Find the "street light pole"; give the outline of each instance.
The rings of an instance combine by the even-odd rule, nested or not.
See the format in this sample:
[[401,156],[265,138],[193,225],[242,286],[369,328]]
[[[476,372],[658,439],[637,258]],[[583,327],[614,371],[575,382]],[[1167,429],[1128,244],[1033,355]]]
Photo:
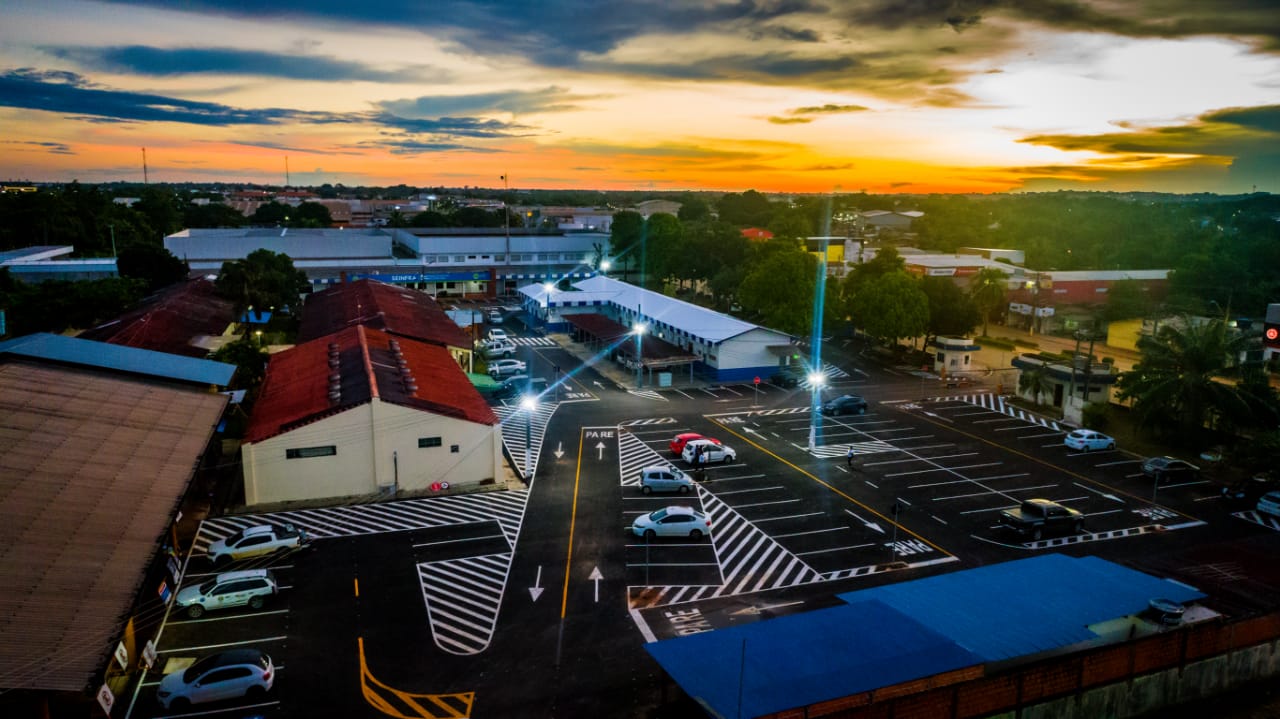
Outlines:
[[815,450],[816,444],[817,429],[821,418],[821,411],[819,402],[821,389],[826,376],[817,371],[812,371],[808,376],[811,392],[811,411],[810,428],[808,440],[808,450],[811,452]]
[[639,321],[639,312],[637,312],[637,322],[633,329],[636,339],[635,359],[636,365],[636,385],[637,389],[641,388],[643,379],[642,374],[642,339],[646,329],[645,325]]

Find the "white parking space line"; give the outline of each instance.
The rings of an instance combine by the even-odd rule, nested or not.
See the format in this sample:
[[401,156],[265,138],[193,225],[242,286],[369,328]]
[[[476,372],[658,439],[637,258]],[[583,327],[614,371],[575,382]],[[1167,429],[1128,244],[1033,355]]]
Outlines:
[[420,543],[416,543],[412,545],[415,548],[438,545],[458,543],[497,538],[505,538],[505,534],[499,533],[499,534],[471,537],[449,540],[443,540],[434,542]]
[[[980,464],[954,467],[937,466],[927,469],[904,472],[892,473],[886,473],[884,477],[889,478],[942,471],[951,472],[958,472],[958,470],[994,466],[1000,466],[1003,462],[992,462]],[[930,461],[928,458],[924,461]]]
[[193,717],[227,713],[232,711],[241,712],[245,710],[263,708],[277,706],[282,702],[278,700],[271,701],[219,709],[158,716],[152,719],[177,719],[187,717]]
[[[213,577],[223,572],[188,572],[183,575],[183,580],[202,577]],[[283,565],[273,565],[265,568],[268,568],[275,572],[294,568],[295,565],[289,564]]]
[[[1029,439],[1049,437],[1059,436],[1063,436],[1065,432],[1051,432],[1047,433],[1021,436],[1017,439]],[[1045,446],[1058,446],[1056,445],[1042,445]]]
[[776,539],[825,533],[830,532],[847,531],[850,527],[836,527],[824,529],[784,534],[771,535]]
[[1013,488],[1002,490],[990,490],[983,492],[934,498],[930,500],[935,502],[989,495],[1008,492],[1019,492],[1030,491],[1058,486],[1056,483],[1036,486]]
[[1062,442],[1058,442],[1054,443],[1045,444],[1039,445],[1043,448],[1058,447],[1066,447]]
[[[954,417],[960,417],[980,415],[991,414],[999,414],[992,410],[978,410],[978,411],[958,413],[951,415]],[[967,405],[960,405],[963,406],[969,406]]]
[[826,512],[813,512],[809,513],[792,515],[787,515],[751,520],[755,523],[759,523],[769,521],[774,521],[792,519],[796,519],[814,516],[824,515]]
[[[651,547],[662,548],[687,547],[701,547],[710,548],[706,542],[690,543],[691,542],[679,543],[655,543],[647,545]],[[631,548],[646,547],[645,543],[641,542],[624,545]]]
[[1162,487],[1168,489],[1180,487],[1200,485],[1209,483],[1209,480],[1199,480],[1201,481],[1187,482],[1183,483],[1162,485]]
[[[288,613],[289,610],[271,610],[269,611],[257,611],[246,614],[236,614],[214,617],[209,617],[198,619],[176,620],[169,620],[168,625],[180,625],[220,621],[243,619],[269,615],[282,614]],[[180,610],[175,609],[175,612]]]
[[217,649],[226,647],[239,646],[261,642],[282,641],[287,639],[287,635],[269,637],[252,639],[238,642],[233,642],[217,644],[185,647],[157,650],[159,654],[170,653],[176,653],[186,651],[198,651],[212,649]]
[[[955,443],[940,443],[942,444],[926,445],[915,447],[897,447],[896,450],[903,452],[912,452],[956,446]],[[899,438],[894,441],[900,442],[907,438]]]
[[674,391],[679,394],[689,399],[693,399],[695,398],[679,389],[675,389]]
[[715,495],[721,497],[729,495],[765,491],[770,491],[783,489],[783,486],[770,486],[772,487],[753,488],[720,492],[716,492]]
[[651,434],[655,434],[663,436],[670,436],[691,431],[687,428],[678,428],[667,426],[666,428],[660,429],[641,431],[636,431],[633,429],[629,429],[630,433],[637,436]]
[[1124,460],[1098,464],[1094,467],[1101,467],[1116,466],[1120,465],[1138,463],[1142,461],[1138,459],[1131,460]]
[[976,424],[983,424],[999,422],[1023,422],[1023,420],[1015,417],[1001,416],[1001,417],[985,420],[977,420],[971,423]]
[[[908,489],[916,489],[950,485],[954,484],[967,483],[974,481],[970,479],[960,479],[943,482],[930,483],[926,484],[908,485]],[[1003,475],[992,477],[984,477],[980,479],[984,481],[988,480],[1020,477],[1029,475],[1029,473],[1019,473],[1017,474]]]
[[790,500],[785,500],[738,505],[728,505],[735,510],[751,507],[800,502],[800,499],[788,499]]
[[1098,512],[1088,513],[1083,516],[1090,517],[1099,516],[1109,514],[1117,513],[1127,511],[1124,509],[1112,509]]
[[767,476],[766,474],[760,473],[762,474],[739,475],[724,477],[716,477],[714,481],[717,483],[735,480],[759,478]]
[[868,543],[866,544],[845,546],[843,547],[835,547],[796,553],[796,556],[805,556],[809,555],[827,553],[839,551],[860,549],[877,546],[875,543]]
[[997,428],[992,431],[996,432],[1020,431],[1029,430],[1036,430],[1043,429],[1038,425],[1021,425],[1017,426],[1002,428]]
[[[863,464],[864,467],[903,463],[912,462],[927,461],[922,458],[911,457],[911,458],[892,460],[888,460],[877,462],[868,462]],[[977,455],[977,452],[971,452],[967,453],[963,453],[930,457],[927,459],[932,460],[943,459]]]

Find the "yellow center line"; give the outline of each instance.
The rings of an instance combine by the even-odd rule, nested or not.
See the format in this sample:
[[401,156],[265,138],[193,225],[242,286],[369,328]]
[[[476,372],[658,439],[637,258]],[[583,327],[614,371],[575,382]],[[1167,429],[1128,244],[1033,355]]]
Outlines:
[[573,542],[576,523],[576,509],[578,496],[585,432],[580,429],[578,456],[575,471],[575,478],[571,514],[571,519],[562,598],[561,615],[562,620],[566,617],[567,609],[567,596],[569,585],[570,571],[573,549]]
[[927,539],[859,501],[806,470],[796,465],[720,422],[714,419],[712,420],[726,431],[811,479],[852,503],[892,525],[898,526],[902,531],[921,541],[936,550],[949,556],[955,556]]

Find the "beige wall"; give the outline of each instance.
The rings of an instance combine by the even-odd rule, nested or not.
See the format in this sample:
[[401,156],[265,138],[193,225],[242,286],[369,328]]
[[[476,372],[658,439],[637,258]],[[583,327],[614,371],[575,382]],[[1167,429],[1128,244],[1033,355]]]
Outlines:
[[[469,422],[374,400],[368,403],[255,444],[243,445],[246,505],[366,495],[397,486],[400,491],[415,491],[429,488],[434,482],[448,482],[452,489],[472,488],[487,480],[496,481],[502,476],[501,438],[498,427]],[[286,449],[331,445],[338,449],[333,456],[286,459]],[[418,448],[418,438],[441,437],[441,447]]]

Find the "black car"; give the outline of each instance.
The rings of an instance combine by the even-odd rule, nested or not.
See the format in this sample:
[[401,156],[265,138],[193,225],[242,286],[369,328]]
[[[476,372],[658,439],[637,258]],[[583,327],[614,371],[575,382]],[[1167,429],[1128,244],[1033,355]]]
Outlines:
[[864,398],[852,395],[842,395],[824,403],[821,408],[822,413],[828,415],[855,414],[864,414],[868,408],[868,403]]
[[1142,471],[1148,477],[1160,482],[1183,480],[1193,480],[1199,477],[1200,467],[1183,460],[1168,456],[1147,458],[1142,464]]
[[770,383],[783,388],[793,388],[798,386],[806,377],[804,370],[800,368],[790,367],[782,367],[769,378]]

